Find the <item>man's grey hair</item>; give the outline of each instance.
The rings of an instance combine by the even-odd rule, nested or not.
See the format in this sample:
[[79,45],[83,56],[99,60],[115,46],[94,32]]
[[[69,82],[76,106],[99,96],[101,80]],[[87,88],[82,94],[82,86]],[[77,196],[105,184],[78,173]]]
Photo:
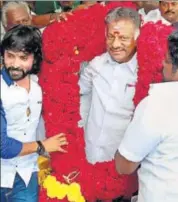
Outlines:
[[108,24],[113,23],[111,22],[116,22],[123,19],[131,20],[132,21],[134,25],[136,30],[135,35],[135,39],[137,39],[138,35],[139,37],[141,22],[141,18],[138,12],[132,9],[128,8],[116,7],[118,8],[115,8],[109,12],[105,18],[105,23]]
[[31,13],[30,9],[28,5],[25,1],[11,1],[4,3],[4,4],[2,8],[2,23],[4,27],[7,27],[7,12],[10,10],[12,10],[20,7],[25,9],[28,13],[30,16],[31,14]]

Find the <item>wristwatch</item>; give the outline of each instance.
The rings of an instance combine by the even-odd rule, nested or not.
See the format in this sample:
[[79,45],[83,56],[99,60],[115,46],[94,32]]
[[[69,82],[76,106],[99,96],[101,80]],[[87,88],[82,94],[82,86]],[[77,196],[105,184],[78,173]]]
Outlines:
[[36,152],[40,155],[44,155],[45,153],[45,148],[41,141],[36,141],[38,145],[37,151]]

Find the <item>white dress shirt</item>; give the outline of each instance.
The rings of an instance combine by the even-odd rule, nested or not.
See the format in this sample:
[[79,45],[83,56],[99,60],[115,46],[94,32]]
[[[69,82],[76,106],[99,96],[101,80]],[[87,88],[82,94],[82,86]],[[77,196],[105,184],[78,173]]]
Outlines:
[[[15,83],[8,85],[1,74],[1,97],[2,103],[5,113],[5,117],[7,121],[7,134],[8,136],[25,143],[25,142],[29,142],[36,141],[36,130],[38,126],[41,113],[42,99],[42,92],[40,87],[37,82],[37,77],[33,75],[30,80],[30,91],[29,93],[23,88],[19,86]],[[14,181],[16,173],[17,171],[25,183],[27,187],[33,172],[38,171],[37,160],[38,156],[36,152],[28,155],[17,157],[10,159],[1,159],[1,187],[12,188]]]
[[153,84],[150,89],[149,96],[142,101],[138,106],[135,112],[133,120],[130,124],[126,132],[119,148],[120,155],[133,162],[141,162],[141,166],[138,171],[139,181],[139,189],[138,202],[178,202],[178,82],[170,82],[168,83]]
[[108,53],[105,53],[100,56],[96,57],[82,70],[79,81],[81,97],[81,115],[84,122],[83,125],[84,125],[86,148],[86,155],[89,162],[93,164],[97,162],[101,162],[108,161],[112,160],[119,144],[128,125],[131,119],[133,112],[134,108],[133,99],[135,91],[135,85],[137,78],[137,62],[135,54],[129,62],[120,64],[112,60]]
[[146,14],[144,8],[143,8],[138,11],[139,13],[142,17],[143,21],[143,25],[147,23],[147,22],[151,22],[155,23],[159,21],[161,21],[163,24],[170,25],[171,23],[167,21],[167,20],[162,17],[160,12],[159,9],[155,9],[150,11]]

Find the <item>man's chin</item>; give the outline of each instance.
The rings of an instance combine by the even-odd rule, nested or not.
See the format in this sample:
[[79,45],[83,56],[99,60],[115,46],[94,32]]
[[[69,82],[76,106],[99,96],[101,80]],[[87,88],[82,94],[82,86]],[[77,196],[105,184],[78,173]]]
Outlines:
[[173,23],[177,20],[175,20],[175,16],[173,15],[167,15],[166,17],[167,18],[165,19],[171,23]]
[[125,51],[121,51],[119,52],[110,52],[109,51],[110,55],[114,61],[121,63],[124,61],[126,56]]
[[10,76],[12,77],[10,78],[14,81],[18,81],[23,79],[23,77]]
[[114,59],[113,60],[119,63],[123,63],[125,61],[125,57],[120,55],[119,56],[115,55],[110,56]]
[[24,78],[24,75],[16,75],[9,73],[11,74],[9,74],[12,80],[14,81],[18,81]]
[[10,77],[13,81],[17,81],[21,80],[27,76],[27,73],[23,72],[20,73],[22,74],[13,73],[13,71],[9,71],[9,75]]

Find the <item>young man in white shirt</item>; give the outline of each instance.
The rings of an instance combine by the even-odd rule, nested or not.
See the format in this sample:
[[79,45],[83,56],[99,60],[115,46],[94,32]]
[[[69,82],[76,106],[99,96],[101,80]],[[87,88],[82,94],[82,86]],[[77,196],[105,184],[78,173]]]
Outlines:
[[139,186],[138,202],[177,202],[178,198],[178,191],[177,187],[178,181],[178,110],[178,48],[178,31],[175,31],[169,36],[168,41],[169,50],[163,63],[163,70],[164,78],[166,82],[157,84],[152,84],[148,96],[144,99],[141,102],[137,107],[135,112],[134,117],[127,130],[115,156],[116,166],[118,172],[122,174],[130,174],[136,170],[141,163],[139,170],[138,168]]
[[141,22],[139,14],[134,10],[126,8],[116,8],[109,12],[105,19],[106,25],[106,46],[107,52],[94,58],[87,66],[82,69],[79,82],[81,97],[81,115],[83,119],[84,133],[85,131],[86,152],[87,160],[93,164],[100,162],[111,161],[114,157],[118,145],[123,136],[132,116],[134,108],[134,105],[132,100],[135,92],[135,85],[137,78],[136,40],[139,34],[140,24]]
[[65,152],[62,146],[67,144],[67,141],[63,133],[42,141],[36,141],[36,135],[37,129],[41,115],[42,101],[42,94],[41,87],[39,86],[36,74],[40,71],[40,66],[42,59],[42,52],[41,47],[42,43],[40,30],[34,27],[20,25],[13,28],[6,33],[1,44],[3,59],[3,63],[4,67],[1,70],[1,92],[0,109],[1,121],[0,144],[1,152],[0,150],[1,164],[1,182],[0,186],[1,202],[17,202],[21,201],[28,202],[38,202],[38,179],[37,174],[38,168],[37,161],[38,155],[43,155],[45,151],[50,152],[58,151]]

